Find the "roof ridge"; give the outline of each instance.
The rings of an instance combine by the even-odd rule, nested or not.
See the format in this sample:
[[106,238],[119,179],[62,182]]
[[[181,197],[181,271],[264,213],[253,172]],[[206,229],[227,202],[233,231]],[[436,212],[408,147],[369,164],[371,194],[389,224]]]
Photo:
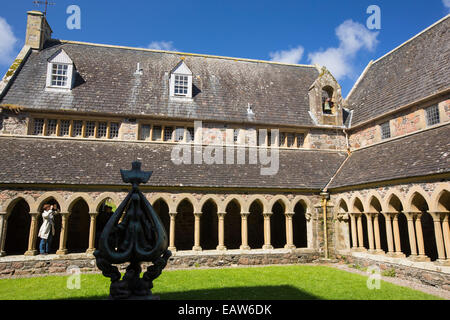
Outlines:
[[377,60],[373,61],[373,65],[374,64],[378,62],[401,48],[412,41],[428,31],[439,24],[443,22],[447,19],[450,18],[450,14],[448,14],[442,18],[426,28],[411,38],[401,44],[395,48],[379,58]]
[[297,64],[293,64],[280,62],[263,60],[244,58],[230,57],[224,56],[203,54],[174,51],[162,50],[143,48],[125,46],[104,44],[93,43],[87,42],[66,40],[52,39],[58,41],[62,43],[74,44],[87,45],[107,48],[111,48],[131,50],[150,52],[163,53],[173,54],[178,55],[200,57],[211,58],[238,61],[261,63],[289,66],[298,67],[303,67],[316,68],[316,65]]

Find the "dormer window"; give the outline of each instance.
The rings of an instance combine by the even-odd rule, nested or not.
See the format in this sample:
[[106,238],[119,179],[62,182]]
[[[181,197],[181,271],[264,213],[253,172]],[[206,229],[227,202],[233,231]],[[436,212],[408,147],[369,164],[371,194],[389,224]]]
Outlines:
[[47,78],[46,88],[50,90],[66,90],[68,91],[72,89],[73,77],[74,71],[73,63],[69,56],[61,49],[48,59]]
[[192,73],[183,60],[175,68],[171,73],[170,78],[170,96],[173,97],[188,98],[192,98]]

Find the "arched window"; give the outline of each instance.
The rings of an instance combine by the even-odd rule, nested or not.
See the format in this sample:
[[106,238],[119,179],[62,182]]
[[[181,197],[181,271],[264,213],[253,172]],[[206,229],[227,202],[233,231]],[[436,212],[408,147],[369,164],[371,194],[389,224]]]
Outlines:
[[328,86],[325,86],[322,90],[322,108],[323,114],[333,114],[334,112],[334,108],[333,95],[334,91],[332,87]]

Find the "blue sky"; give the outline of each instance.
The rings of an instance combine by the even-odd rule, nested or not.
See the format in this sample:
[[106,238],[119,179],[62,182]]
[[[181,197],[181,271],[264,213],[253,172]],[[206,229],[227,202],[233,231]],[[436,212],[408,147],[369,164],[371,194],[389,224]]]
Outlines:
[[[450,12],[450,0],[431,0],[425,1],[397,0],[393,1],[361,0],[324,1],[310,0],[285,1],[247,0],[207,1],[201,0],[167,1],[131,0],[125,1],[53,0],[57,5],[49,7],[48,20],[54,32],[52,37],[60,39],[149,48],[158,48],[186,52],[306,64],[320,63],[327,66],[339,80],[345,97],[369,61],[377,59],[440,19]],[[26,24],[26,11],[39,8],[30,0],[2,1],[0,5],[0,74],[4,74],[24,43]],[[68,30],[66,23],[70,15],[65,12],[72,3],[81,8],[81,30]],[[367,8],[371,5],[377,5],[381,11],[381,30],[368,30],[367,25],[368,15]]]

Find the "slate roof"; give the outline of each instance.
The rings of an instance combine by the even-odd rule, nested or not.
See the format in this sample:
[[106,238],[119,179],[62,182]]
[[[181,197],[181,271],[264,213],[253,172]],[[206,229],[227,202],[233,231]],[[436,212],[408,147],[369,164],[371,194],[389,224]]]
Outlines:
[[354,110],[352,121],[352,126],[359,124],[413,102],[450,88],[450,14],[448,16],[412,40],[372,64],[347,99],[348,107]]
[[[150,115],[167,118],[180,118],[221,121],[249,122],[291,125],[315,125],[308,114],[309,108],[308,90],[319,75],[319,71],[313,66],[291,65],[226,58],[145,50],[56,41],[46,42],[46,48],[40,52],[33,51],[0,103],[17,105],[40,110],[66,110],[124,115]],[[79,74],[75,86],[70,93],[45,92],[48,58],[60,49],[64,50],[73,61]],[[193,74],[193,100],[189,102],[169,100],[169,74],[177,65],[182,57]],[[254,119],[248,118],[247,109],[249,102],[255,114]],[[138,62],[143,70],[143,76],[134,75]]]
[[243,188],[260,188],[319,189],[324,188],[346,157],[346,153],[302,150],[280,150],[279,172],[272,176],[262,176],[260,169],[269,165],[248,165],[248,157],[245,165],[194,165],[175,165],[171,160],[173,145],[129,142],[87,141],[35,138],[22,138],[0,137],[0,183],[30,184],[99,185],[125,185],[120,178],[120,169],[131,169],[131,162],[140,157],[144,171],[155,171],[147,186],[167,187],[172,186]]
[[358,150],[353,152],[331,183],[329,189],[389,180],[438,174],[450,172],[450,125],[446,125],[380,144]]

